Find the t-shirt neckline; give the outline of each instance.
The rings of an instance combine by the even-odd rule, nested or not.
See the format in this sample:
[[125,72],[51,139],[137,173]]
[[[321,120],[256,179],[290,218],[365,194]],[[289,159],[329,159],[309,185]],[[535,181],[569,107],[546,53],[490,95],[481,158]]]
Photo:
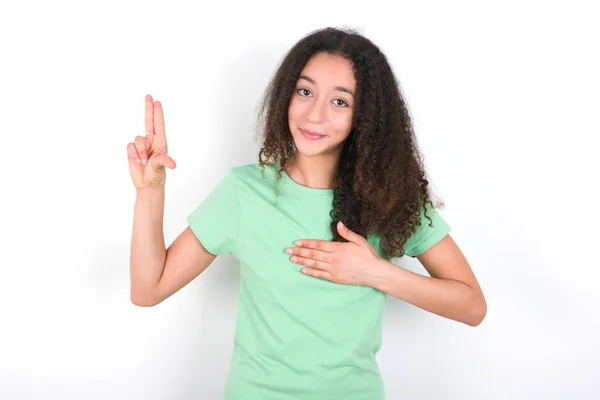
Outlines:
[[304,193],[313,195],[322,196],[332,196],[334,189],[325,189],[313,188],[302,185],[293,180],[287,173],[284,168],[282,171],[282,177],[285,182],[290,186],[296,190]]

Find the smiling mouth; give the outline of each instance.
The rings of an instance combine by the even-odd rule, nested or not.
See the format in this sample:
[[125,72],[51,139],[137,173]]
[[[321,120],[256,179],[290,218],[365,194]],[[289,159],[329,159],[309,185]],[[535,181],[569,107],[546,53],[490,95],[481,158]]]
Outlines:
[[315,132],[310,131],[302,129],[300,129],[301,132],[304,137],[310,140],[317,140],[326,137],[326,135],[322,135]]

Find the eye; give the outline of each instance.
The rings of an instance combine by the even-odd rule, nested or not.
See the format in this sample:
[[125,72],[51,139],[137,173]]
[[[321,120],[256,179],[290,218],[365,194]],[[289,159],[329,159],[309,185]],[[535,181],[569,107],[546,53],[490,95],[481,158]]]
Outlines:
[[[345,101],[340,99],[336,99],[335,101],[334,99],[334,103],[336,103],[336,105],[343,107],[348,107],[348,105]],[[339,103],[336,102],[341,102],[341,104]]]
[[306,89],[302,88],[297,90],[297,93],[304,97],[309,95],[310,93],[310,91]]

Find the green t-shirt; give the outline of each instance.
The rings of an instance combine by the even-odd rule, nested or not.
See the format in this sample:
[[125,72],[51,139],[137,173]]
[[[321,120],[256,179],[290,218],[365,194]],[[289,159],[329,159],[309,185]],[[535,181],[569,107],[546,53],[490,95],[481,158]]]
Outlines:
[[[188,217],[189,226],[208,251],[216,255],[231,255],[240,261],[241,273],[238,313],[231,365],[224,396],[229,400],[267,399],[280,400],[373,400],[384,399],[384,387],[375,357],[381,346],[383,317],[386,299],[385,293],[368,286],[342,285],[300,273],[301,265],[292,263],[286,249],[299,239],[331,240],[330,225],[333,190],[309,188],[296,183],[284,171],[276,193],[274,167],[265,166],[265,180],[261,175],[260,166],[256,163],[232,168],[220,183]],[[427,210],[434,223],[431,228],[427,219],[406,244],[405,253],[413,257],[422,253],[445,236],[451,228],[435,210]],[[378,237],[368,237],[370,242],[381,255]]]

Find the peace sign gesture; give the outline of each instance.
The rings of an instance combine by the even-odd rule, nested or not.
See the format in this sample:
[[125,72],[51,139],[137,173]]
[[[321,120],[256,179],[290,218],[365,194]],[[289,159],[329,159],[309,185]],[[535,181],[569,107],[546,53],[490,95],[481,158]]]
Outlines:
[[158,101],[153,101],[152,95],[146,95],[145,100],[145,136],[137,135],[133,142],[128,143],[127,150],[129,169],[132,181],[137,190],[153,187],[160,187],[164,185],[166,180],[166,174],[165,167],[173,169],[176,167],[175,161],[167,155],[167,144],[165,132],[164,116],[161,103]]

